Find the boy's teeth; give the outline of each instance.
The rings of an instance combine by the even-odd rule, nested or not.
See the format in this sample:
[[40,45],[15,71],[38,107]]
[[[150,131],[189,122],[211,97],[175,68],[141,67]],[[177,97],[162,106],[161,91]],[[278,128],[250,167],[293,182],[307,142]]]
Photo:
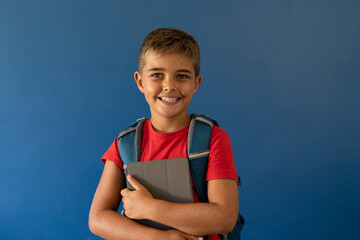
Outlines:
[[162,97],[161,99],[166,102],[175,102],[179,99],[175,98],[172,98]]

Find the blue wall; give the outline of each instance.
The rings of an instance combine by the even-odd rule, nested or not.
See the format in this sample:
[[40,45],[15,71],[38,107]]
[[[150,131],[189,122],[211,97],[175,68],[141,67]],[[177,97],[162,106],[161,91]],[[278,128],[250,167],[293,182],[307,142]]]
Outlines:
[[31,1],[0,1],[0,239],[98,239],[88,231],[87,218],[89,209],[103,166],[99,159],[120,130],[128,123],[139,117],[149,114],[145,100],[136,87],[132,76],[137,67],[137,52],[145,35],[156,27],[174,27],[184,29],[196,37],[201,47],[203,83],[191,106],[191,111],[206,113],[218,120],[231,137],[238,171],[244,183],[240,190],[240,208],[246,220],[242,239],[360,239],[360,180],[359,176],[360,164],[360,2],[355,0],[269,1],[175,1],[97,1],[93,0]]

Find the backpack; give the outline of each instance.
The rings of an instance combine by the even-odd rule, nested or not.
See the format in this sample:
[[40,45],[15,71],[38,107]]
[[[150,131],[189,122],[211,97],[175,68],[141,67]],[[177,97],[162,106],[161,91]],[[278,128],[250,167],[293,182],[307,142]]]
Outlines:
[[[197,193],[201,202],[208,202],[207,193],[207,185],[205,180],[206,176],[208,157],[210,152],[209,148],[213,125],[218,126],[217,122],[202,114],[198,115],[192,114],[189,127],[187,145],[187,156],[189,160],[189,165],[192,179]],[[144,124],[147,119],[145,118],[141,118],[120,133],[118,137],[119,145],[119,153],[124,165],[132,162],[136,162],[140,161],[143,129]],[[219,234],[220,239],[240,240],[240,232],[244,224],[244,218],[238,213],[238,218],[234,228],[230,233]],[[208,240],[208,237],[203,238]],[[239,183],[241,183],[239,177]]]

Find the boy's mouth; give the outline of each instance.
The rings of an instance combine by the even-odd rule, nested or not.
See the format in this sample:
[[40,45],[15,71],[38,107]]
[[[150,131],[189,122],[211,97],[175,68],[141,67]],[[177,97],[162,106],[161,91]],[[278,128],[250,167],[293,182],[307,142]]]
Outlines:
[[174,103],[181,99],[182,98],[167,97],[159,97],[157,98],[164,102],[169,103]]

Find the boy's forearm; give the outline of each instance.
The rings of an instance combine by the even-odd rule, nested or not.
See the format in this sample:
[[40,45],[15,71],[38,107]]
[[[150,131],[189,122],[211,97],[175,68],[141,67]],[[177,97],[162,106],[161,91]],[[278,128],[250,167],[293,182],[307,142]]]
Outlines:
[[173,203],[153,198],[146,188],[133,178],[128,176],[128,179],[134,187],[136,191],[131,191],[125,188],[121,192],[123,199],[125,212],[128,217],[134,219],[149,219],[172,227],[186,233],[198,236],[224,233],[232,230],[236,222],[238,213],[238,194],[236,181],[232,179],[219,179],[208,181],[208,195],[209,203],[186,203],[188,204]]
[[199,236],[223,233],[231,231],[233,227],[233,215],[229,210],[214,203],[197,203],[181,204],[168,202],[160,200],[155,200],[149,216],[147,218],[173,227],[181,231],[191,234]]
[[90,230],[95,234],[106,239],[160,239],[159,235],[163,233],[158,230],[144,226],[133,221],[115,211],[111,210],[104,210],[90,216],[89,221]]

